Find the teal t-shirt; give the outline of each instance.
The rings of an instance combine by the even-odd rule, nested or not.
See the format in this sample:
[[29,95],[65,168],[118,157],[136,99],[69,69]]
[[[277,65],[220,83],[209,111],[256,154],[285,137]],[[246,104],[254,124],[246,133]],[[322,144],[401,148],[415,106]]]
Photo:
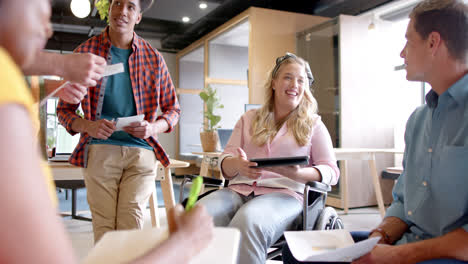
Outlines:
[[[112,57],[111,64],[123,63],[124,67],[124,72],[109,76],[107,81],[104,98],[101,116],[104,119],[111,120],[120,117],[126,117],[136,115],[136,108],[129,71],[128,60],[132,52],[132,49],[122,49],[112,46],[110,51]],[[144,140],[133,136],[123,131],[116,131],[106,140],[96,139],[92,139],[91,144],[107,144],[134,147],[140,147],[152,150],[152,147]]]

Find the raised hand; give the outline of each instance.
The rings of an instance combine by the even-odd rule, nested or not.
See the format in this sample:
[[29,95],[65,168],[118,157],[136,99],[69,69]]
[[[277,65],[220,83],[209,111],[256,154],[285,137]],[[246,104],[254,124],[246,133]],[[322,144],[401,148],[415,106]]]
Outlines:
[[63,62],[64,60],[62,71],[60,75],[66,80],[71,82],[78,83],[82,85],[87,87],[91,87],[96,86],[98,80],[102,78],[106,64],[106,60],[99,56],[89,53],[76,53],[64,55]]

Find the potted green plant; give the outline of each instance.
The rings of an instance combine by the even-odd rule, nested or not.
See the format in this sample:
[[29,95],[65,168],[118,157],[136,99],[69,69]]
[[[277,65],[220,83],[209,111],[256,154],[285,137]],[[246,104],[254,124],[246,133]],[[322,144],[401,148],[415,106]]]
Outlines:
[[95,0],[95,6],[97,9],[99,13],[101,21],[107,19],[107,22],[109,22],[108,19],[108,13],[109,7],[110,5],[109,0]]
[[221,120],[221,116],[214,114],[215,110],[224,108],[224,105],[220,103],[220,100],[217,94],[217,90],[213,88],[209,85],[208,85],[200,92],[199,96],[203,101],[205,106],[204,109],[204,116],[203,129],[200,133],[200,137],[202,146],[204,152],[213,152],[219,150],[219,137],[217,133],[218,124]]

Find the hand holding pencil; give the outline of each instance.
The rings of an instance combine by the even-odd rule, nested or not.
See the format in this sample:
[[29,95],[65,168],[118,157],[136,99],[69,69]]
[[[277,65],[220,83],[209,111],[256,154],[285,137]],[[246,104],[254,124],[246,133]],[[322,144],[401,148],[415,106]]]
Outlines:
[[182,235],[185,241],[187,241],[192,245],[189,249],[194,250],[193,254],[197,253],[208,245],[211,241],[213,237],[214,226],[212,217],[209,215],[204,206],[200,205],[195,205],[203,183],[203,178],[200,176],[193,180],[193,182],[186,205],[185,211],[181,204],[177,205],[169,211],[168,220],[168,226],[171,235]]
[[184,247],[184,250],[191,251],[189,254],[193,256],[197,254],[203,249],[209,245],[213,237],[214,228],[213,219],[202,205],[196,205],[188,211],[185,211],[180,203],[169,211],[168,218],[168,223],[169,231],[171,236],[181,236],[182,241],[187,242],[188,247]]

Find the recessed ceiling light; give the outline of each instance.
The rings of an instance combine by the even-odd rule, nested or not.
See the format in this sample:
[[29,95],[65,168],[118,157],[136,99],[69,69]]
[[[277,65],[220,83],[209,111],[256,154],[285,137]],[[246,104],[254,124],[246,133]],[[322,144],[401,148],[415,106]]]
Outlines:
[[200,2],[199,7],[201,9],[206,9],[207,7],[207,3],[205,2]]
[[81,18],[88,16],[91,10],[90,6],[90,2],[87,0],[72,0],[70,5],[72,12],[76,17]]
[[185,24],[186,23],[190,21],[190,18],[186,16],[184,16],[183,18],[182,16],[182,20]]

